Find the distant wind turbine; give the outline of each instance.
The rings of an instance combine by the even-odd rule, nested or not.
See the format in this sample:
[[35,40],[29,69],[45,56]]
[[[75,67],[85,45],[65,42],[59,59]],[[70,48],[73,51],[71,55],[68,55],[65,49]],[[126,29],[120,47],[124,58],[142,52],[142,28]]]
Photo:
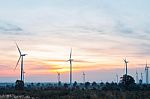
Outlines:
[[146,84],[150,83],[149,82],[148,75],[149,77],[148,70],[149,68],[146,61],[145,71],[146,73]]
[[141,72],[141,79],[139,81],[140,84],[144,83],[143,82],[143,74]]
[[58,85],[60,82],[60,74],[61,73],[57,72],[58,78]]
[[118,74],[116,74],[116,79],[118,85]]
[[72,86],[72,60],[73,62],[72,55],[72,48],[71,48],[69,60],[68,60],[70,63],[70,86]]
[[20,80],[23,81],[23,74],[24,76],[23,69],[23,57],[27,55],[28,54],[22,54],[20,49],[18,45],[17,46],[17,42],[16,45],[19,52],[20,57],[19,58],[16,65],[15,69],[16,69],[21,59],[21,69],[20,76]]
[[125,63],[126,69],[125,75],[126,74],[127,75],[128,71],[127,73],[128,65],[127,67],[128,61],[125,59],[123,59]]
[[136,82],[138,85],[139,81],[138,76],[138,72],[136,70]]
[[85,84],[85,73],[83,71],[83,84]]
[[143,73],[141,73],[141,79],[143,82]]

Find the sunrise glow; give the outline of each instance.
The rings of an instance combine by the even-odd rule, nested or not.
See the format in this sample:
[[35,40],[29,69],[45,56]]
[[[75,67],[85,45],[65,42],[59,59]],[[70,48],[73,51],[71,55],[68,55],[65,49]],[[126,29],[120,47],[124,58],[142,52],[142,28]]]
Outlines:
[[[87,75],[87,80],[92,81],[99,81],[101,80],[106,81],[110,81],[114,80],[116,74],[120,75],[124,74],[124,69],[125,67],[123,59],[126,58],[129,60],[129,73],[135,75],[135,71],[143,72],[146,61],[150,64],[150,46],[149,42],[150,38],[149,19],[149,6],[147,2],[150,2],[146,0],[134,0],[132,1],[128,0],[113,2],[114,0],[69,0],[45,0],[44,2],[41,0],[9,0],[9,5],[7,0],[3,0],[0,4],[0,45],[0,80],[5,82],[9,82],[14,81],[20,76],[20,63],[15,71],[14,69],[16,64],[19,57],[19,53],[16,47],[15,43],[16,41],[20,48],[23,53],[27,54],[24,58],[24,65],[26,81],[31,82],[41,81],[46,82],[51,81],[55,82],[58,80],[56,78],[57,72],[61,73],[62,75],[61,79],[66,82],[68,82],[69,70],[70,66],[68,61],[71,47],[72,48],[73,68],[73,81],[82,81],[80,80],[83,70]],[[11,81],[7,79],[12,78]],[[42,80],[37,78],[41,77]],[[103,74],[106,74],[104,78]]]

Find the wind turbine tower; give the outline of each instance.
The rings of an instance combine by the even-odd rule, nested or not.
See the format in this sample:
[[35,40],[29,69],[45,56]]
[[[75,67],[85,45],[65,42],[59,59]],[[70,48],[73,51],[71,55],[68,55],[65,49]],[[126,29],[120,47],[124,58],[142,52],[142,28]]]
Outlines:
[[146,76],[146,84],[150,83],[149,82],[148,75],[149,77],[148,73],[148,70],[149,68],[147,64],[147,61],[146,64],[145,68]]
[[71,48],[70,55],[69,60],[68,60],[70,63],[70,86],[72,86],[72,60],[73,62],[72,55],[72,50]]
[[136,70],[136,82],[138,85],[139,81],[138,76],[138,72]]
[[124,60],[126,68],[126,73],[125,71],[126,77],[128,72],[127,71],[128,66],[127,66],[129,62],[125,59]]
[[116,74],[116,79],[118,85],[118,74]]
[[143,82],[143,74],[141,72],[141,79]]
[[85,84],[85,73],[83,71],[83,84]]
[[21,67],[20,76],[20,80],[23,81],[23,74],[24,76],[23,69],[24,71],[23,66],[24,66],[23,63],[24,56],[28,55],[26,54],[22,54],[22,53],[18,45],[17,46],[17,42],[16,45],[19,52],[20,57],[19,58],[16,65],[15,69],[16,69],[21,59]]
[[57,72],[58,78],[58,83],[60,83],[60,74],[61,73]]
[[141,79],[139,81],[140,84],[144,83],[143,82],[143,74],[141,72]]
[[25,77],[25,72],[23,70],[23,82]]

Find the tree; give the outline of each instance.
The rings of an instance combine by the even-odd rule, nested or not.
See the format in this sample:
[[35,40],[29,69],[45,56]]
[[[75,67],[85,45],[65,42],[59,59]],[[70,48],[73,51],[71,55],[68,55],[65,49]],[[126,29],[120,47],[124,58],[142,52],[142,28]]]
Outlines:
[[16,82],[15,89],[18,90],[23,90],[24,88],[24,82],[21,80],[17,80]]
[[94,81],[92,84],[93,89],[94,89],[98,88],[97,83]]
[[64,87],[67,88],[68,88],[68,84],[66,83],[64,83]]
[[40,83],[37,83],[36,86],[39,87],[40,85]]
[[102,82],[101,81],[100,86],[104,86],[104,83]]
[[97,86],[97,83],[94,81],[92,84],[92,86]]
[[73,83],[73,87],[76,87],[77,86],[77,82],[76,81]]
[[61,81],[59,81],[58,84],[58,86],[61,86]]
[[123,77],[121,77],[121,81],[120,82],[125,85],[127,85],[127,86],[131,84],[135,84],[135,81],[133,77],[129,75],[123,75]]
[[90,85],[90,82],[85,82],[85,86],[87,89]]

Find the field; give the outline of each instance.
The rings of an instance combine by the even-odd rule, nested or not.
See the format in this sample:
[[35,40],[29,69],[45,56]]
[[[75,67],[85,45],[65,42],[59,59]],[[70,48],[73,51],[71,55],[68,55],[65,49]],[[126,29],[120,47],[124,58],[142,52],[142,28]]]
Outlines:
[[88,90],[72,89],[74,90],[66,89],[54,89],[50,90],[26,90],[22,91],[10,90],[1,90],[0,93],[1,94],[0,99],[150,99],[150,91],[106,91],[94,90],[90,90],[86,89]]

